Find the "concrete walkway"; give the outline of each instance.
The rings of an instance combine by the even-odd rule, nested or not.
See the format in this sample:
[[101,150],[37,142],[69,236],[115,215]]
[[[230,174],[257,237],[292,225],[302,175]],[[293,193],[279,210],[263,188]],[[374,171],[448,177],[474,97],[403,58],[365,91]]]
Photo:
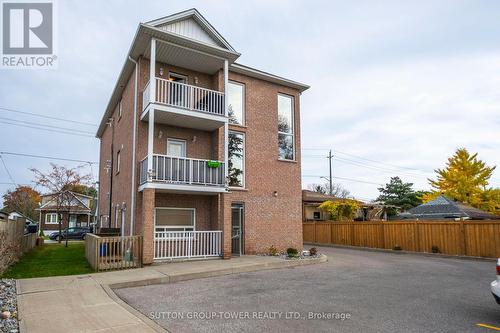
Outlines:
[[18,307],[21,333],[34,332],[38,333],[79,332],[165,332],[165,330],[120,300],[111,289],[174,282],[199,278],[253,271],[280,268],[319,263],[327,260],[325,256],[319,258],[306,260],[284,260],[276,257],[256,256],[244,256],[227,260],[216,260],[196,261],[156,264],[145,268],[84,275],[23,279],[17,280]]

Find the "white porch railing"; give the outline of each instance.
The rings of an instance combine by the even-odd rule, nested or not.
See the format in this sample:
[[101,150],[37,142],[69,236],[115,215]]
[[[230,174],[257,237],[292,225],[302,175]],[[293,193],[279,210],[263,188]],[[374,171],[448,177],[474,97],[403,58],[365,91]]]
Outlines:
[[[225,186],[225,163],[223,162],[189,158],[175,157],[165,155],[153,154],[153,168],[150,180],[156,182],[213,186],[217,186],[221,187]],[[140,168],[140,183],[142,184],[148,181],[147,157],[141,161]]]
[[154,237],[154,260],[183,258],[187,259],[192,258],[201,258],[222,256],[221,243],[222,231],[159,231],[157,226]]
[[[223,116],[225,115],[224,104],[224,93],[212,90],[190,85],[167,80],[159,78],[156,78],[156,85],[155,102],[161,104],[197,111]],[[149,103],[150,98],[149,93],[149,82],[148,82],[143,92],[143,110]]]

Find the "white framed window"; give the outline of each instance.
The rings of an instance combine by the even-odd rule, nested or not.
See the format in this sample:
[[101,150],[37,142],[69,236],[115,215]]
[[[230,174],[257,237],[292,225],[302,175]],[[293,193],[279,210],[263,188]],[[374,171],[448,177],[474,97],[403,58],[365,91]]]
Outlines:
[[191,231],[196,231],[195,214],[195,208],[188,208],[166,207],[155,207],[155,232],[159,233],[164,232],[179,232],[178,237],[182,237],[182,232]]
[[291,96],[282,94],[278,94],[278,146],[279,159],[284,160],[294,160],[295,156],[294,123],[294,98]]
[[122,116],[122,99],[120,99],[118,107],[118,120],[120,120]]
[[228,110],[229,122],[234,124],[241,125],[245,125],[245,86],[244,84],[232,81],[228,81]]
[[187,144],[186,140],[170,138],[168,138],[167,141],[167,154],[168,156],[179,157],[186,157],[187,155]]
[[45,223],[48,224],[57,224],[58,222],[58,214],[56,213],[47,213],[45,216]]
[[118,150],[116,160],[117,160],[116,163],[116,173],[117,175],[120,171],[121,165],[121,150]]
[[230,131],[228,135],[228,148],[229,146],[228,155],[228,183],[230,187],[239,187],[244,188],[245,184],[245,137],[244,133],[238,132]]

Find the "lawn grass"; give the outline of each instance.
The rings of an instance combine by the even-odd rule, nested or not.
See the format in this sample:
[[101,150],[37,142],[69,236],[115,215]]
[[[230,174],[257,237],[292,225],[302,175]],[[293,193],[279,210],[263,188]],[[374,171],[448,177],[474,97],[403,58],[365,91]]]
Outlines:
[[28,278],[66,275],[85,274],[94,272],[88,264],[85,257],[85,242],[69,242],[66,249],[64,242],[60,244],[45,244],[40,247],[36,247],[32,250],[22,256],[19,261],[8,269],[2,276],[5,278]]

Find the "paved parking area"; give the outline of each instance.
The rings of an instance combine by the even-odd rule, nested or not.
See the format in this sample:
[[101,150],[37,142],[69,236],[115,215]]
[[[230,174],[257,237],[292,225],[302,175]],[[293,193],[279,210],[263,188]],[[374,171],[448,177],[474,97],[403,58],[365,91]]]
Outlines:
[[[495,303],[489,291],[489,284],[495,277],[495,266],[493,262],[467,260],[333,248],[320,248],[329,258],[329,262],[310,266],[238,274],[180,282],[171,284],[119,289],[115,291],[122,299],[172,332],[262,332],[266,331],[291,332],[493,332],[493,330],[476,325],[481,324],[500,327],[500,306]],[[330,314],[337,318],[350,316],[348,319],[322,318],[308,319],[310,311],[318,316]],[[224,319],[227,315],[236,319]],[[206,318],[197,320],[194,316]]]

